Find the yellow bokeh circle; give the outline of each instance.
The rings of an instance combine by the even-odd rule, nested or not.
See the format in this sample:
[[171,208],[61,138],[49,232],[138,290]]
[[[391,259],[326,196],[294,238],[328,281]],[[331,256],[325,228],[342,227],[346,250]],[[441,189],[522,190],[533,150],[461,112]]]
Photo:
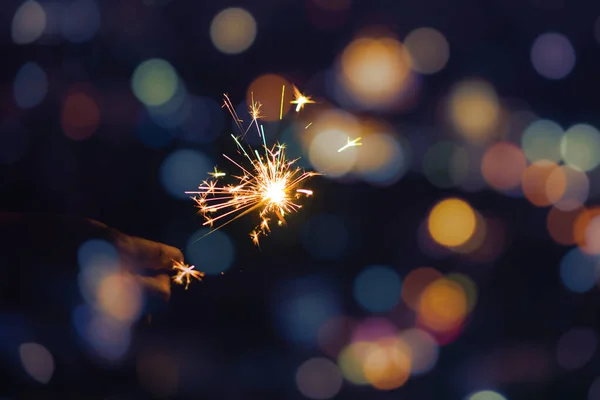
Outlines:
[[427,223],[429,232],[432,238],[438,243],[447,247],[454,247],[462,245],[468,241],[475,232],[477,221],[476,214],[470,205],[466,202],[457,198],[450,198],[437,203],[430,212]]

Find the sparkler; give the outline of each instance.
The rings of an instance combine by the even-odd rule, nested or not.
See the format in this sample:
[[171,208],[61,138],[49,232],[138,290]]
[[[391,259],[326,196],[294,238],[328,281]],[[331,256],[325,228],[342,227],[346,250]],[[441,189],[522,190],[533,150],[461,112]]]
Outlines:
[[171,279],[178,284],[183,285],[185,280],[185,289],[187,290],[191,282],[192,278],[201,281],[205,274],[202,272],[195,270],[195,266],[191,264],[191,266],[179,261],[174,260],[173,269],[178,273]]
[[[267,235],[270,231],[270,223],[272,219],[277,220],[278,225],[285,225],[285,215],[298,211],[303,206],[299,203],[300,197],[307,197],[313,194],[312,190],[301,188],[301,184],[309,178],[319,174],[312,172],[305,172],[302,168],[294,166],[298,159],[288,160],[285,153],[285,144],[278,143],[271,147],[267,146],[263,126],[259,124],[261,104],[252,100],[249,111],[252,120],[245,129],[229,98],[225,96],[224,107],[228,108],[243,137],[254,125],[261,139],[264,153],[243,145],[238,137],[231,135],[237,146],[238,153],[245,158],[246,166],[227,155],[222,155],[238,169],[237,173],[229,175],[231,183],[221,184],[219,178],[224,178],[226,174],[215,169],[210,178],[200,184],[197,191],[185,192],[192,195],[200,214],[206,219],[203,225],[212,227],[217,222],[223,221],[218,227],[210,231],[210,233],[251,212],[258,211],[260,223],[249,233],[254,245],[259,245],[260,235]],[[294,86],[295,99],[291,103],[296,104],[298,112],[305,104],[314,103],[310,98],[304,95]],[[282,104],[285,99],[282,94]]]

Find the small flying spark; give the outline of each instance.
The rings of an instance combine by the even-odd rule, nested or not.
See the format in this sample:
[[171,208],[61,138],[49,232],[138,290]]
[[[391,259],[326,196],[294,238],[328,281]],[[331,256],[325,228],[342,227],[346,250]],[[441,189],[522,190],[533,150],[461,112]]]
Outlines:
[[179,261],[173,260],[174,262],[172,269],[178,272],[172,279],[175,283],[183,285],[185,280],[185,288],[187,291],[192,278],[196,279],[200,281],[205,276],[204,272],[196,271],[194,265],[191,266]]
[[362,145],[361,141],[360,143],[361,137],[352,140],[351,141],[349,137],[347,139],[347,144],[346,144],[338,150],[338,153],[343,151],[350,147],[362,146]]
[[290,102],[292,104],[296,104],[296,112],[298,112],[302,109],[303,109],[306,104],[314,104],[315,102],[310,97],[303,94],[294,86],[293,85],[294,94],[294,98],[295,99]]
[[217,178],[226,176],[227,175],[223,172],[218,171],[216,166],[215,166],[213,172],[209,172],[208,175],[213,176],[211,177]]

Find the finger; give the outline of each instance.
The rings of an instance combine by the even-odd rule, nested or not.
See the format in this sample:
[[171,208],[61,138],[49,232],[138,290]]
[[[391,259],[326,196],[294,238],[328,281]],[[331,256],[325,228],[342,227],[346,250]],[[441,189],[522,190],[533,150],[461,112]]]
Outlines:
[[170,277],[166,274],[161,274],[152,277],[144,276],[138,276],[137,278],[143,289],[149,294],[157,297],[164,301],[168,301],[170,297],[170,290],[171,286],[170,281]]
[[183,254],[177,248],[160,243],[154,242],[146,239],[122,235],[117,242],[117,246],[122,255],[126,264],[130,266],[139,269],[141,273],[144,270],[154,271],[167,270],[171,269],[174,261],[183,261]]

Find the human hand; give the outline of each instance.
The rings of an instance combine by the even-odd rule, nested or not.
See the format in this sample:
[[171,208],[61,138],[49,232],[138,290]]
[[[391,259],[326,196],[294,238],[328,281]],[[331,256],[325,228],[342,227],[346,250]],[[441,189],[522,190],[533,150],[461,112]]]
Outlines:
[[183,261],[183,256],[179,250],[173,247],[141,238],[129,236],[96,221],[82,218],[48,215],[8,213],[0,213],[0,272],[4,277],[0,282],[0,296],[4,307],[34,309],[40,312],[46,312],[50,304],[56,310],[67,306],[64,301],[65,296],[72,300],[74,292],[78,291],[77,287],[79,270],[77,253],[80,246],[88,240],[99,239],[112,243],[119,255],[119,269],[136,280],[147,295],[153,299],[168,301],[170,294],[170,280],[169,276],[174,260]]

